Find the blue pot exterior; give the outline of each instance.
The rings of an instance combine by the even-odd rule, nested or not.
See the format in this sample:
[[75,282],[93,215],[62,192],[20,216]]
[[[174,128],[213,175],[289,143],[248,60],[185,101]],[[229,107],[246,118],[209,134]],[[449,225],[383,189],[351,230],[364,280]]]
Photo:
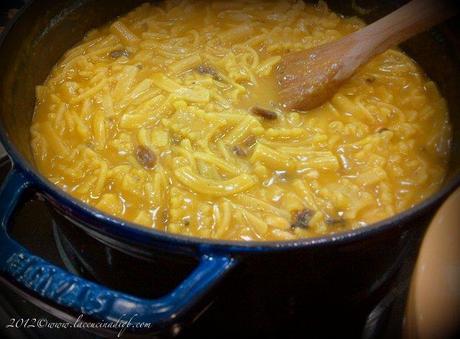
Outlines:
[[[216,329],[225,328],[230,338],[244,332],[268,335],[278,333],[282,336],[287,326],[294,331],[307,330],[314,337],[327,337],[336,335],[337,328],[344,335],[357,336],[365,321],[366,317],[384,295],[395,287],[401,267],[413,264],[420,239],[430,219],[428,215],[412,221],[418,226],[405,229],[394,228],[390,231],[369,237],[365,242],[361,241],[295,248],[287,250],[234,252],[229,249],[229,255],[237,260],[237,264],[214,292],[202,301],[205,305],[209,300],[214,301],[214,305],[205,317],[212,318],[206,322],[215,325]],[[161,283],[173,272],[179,277],[184,276],[197,265],[187,260],[187,255],[175,255],[173,263],[168,264],[163,258],[168,256],[168,250],[158,248],[142,253],[136,252],[124,242],[115,242],[95,237],[93,233],[76,226],[54,210],[55,218],[60,230],[72,248],[69,252],[75,253],[83,268],[90,266],[92,271],[87,274],[112,288],[152,295],[167,293],[168,287]],[[136,276],[141,281],[150,281],[152,285],[146,288],[136,284],[113,281],[114,272],[122,272]],[[136,257],[135,265],[150,267],[154,274],[131,268],[131,257]],[[227,317],[218,315],[223,311],[232,315],[231,326]],[[198,307],[185,321],[200,311]],[[328,329],[330,321],[337,325]]]

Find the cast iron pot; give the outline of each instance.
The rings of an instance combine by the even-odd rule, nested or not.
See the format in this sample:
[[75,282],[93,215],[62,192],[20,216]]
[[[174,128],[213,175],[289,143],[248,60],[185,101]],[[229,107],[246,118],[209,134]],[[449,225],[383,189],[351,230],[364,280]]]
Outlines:
[[[434,212],[453,189],[460,184],[460,118],[458,34],[454,29],[455,19],[432,32],[423,34],[405,44],[405,49],[439,85],[449,104],[454,133],[448,176],[439,192],[411,209],[386,220],[362,229],[325,237],[282,242],[245,242],[215,241],[173,235],[141,227],[102,213],[76,200],[53,185],[36,171],[29,145],[29,131],[35,99],[34,87],[44,81],[51,68],[67,49],[82,39],[84,33],[113,19],[140,4],[145,0],[120,1],[100,0],[44,0],[30,3],[6,29],[0,42],[0,138],[14,165],[0,191],[0,269],[2,280],[45,308],[62,310],[61,316],[81,314],[100,321],[115,321],[134,317],[134,321],[152,324],[148,329],[127,329],[133,332],[178,333],[181,325],[206,309],[210,300],[221,298],[229,310],[234,310],[232,318],[215,316],[215,325],[229,335],[244,330],[248,333],[285,333],[287,326],[307,330],[313,337],[340,333],[357,335],[368,314],[393,285],[400,267],[412,254],[408,253],[409,244],[416,246]],[[100,247],[138,259],[139,263],[169,261],[168,269],[155,272],[154,279],[160,281],[176,281],[176,285],[147,297],[112,289],[70,273],[32,254],[9,236],[10,221],[16,207],[30,191],[43,198],[59,216],[58,222],[89,239]],[[371,11],[364,18],[370,22],[400,5],[400,1],[374,1],[364,6]],[[330,7],[344,14],[354,14],[356,7],[331,0]],[[90,258],[98,258],[98,247],[91,245],[83,250],[84,243],[75,245]],[[148,281],[142,281],[143,286],[156,285]]]

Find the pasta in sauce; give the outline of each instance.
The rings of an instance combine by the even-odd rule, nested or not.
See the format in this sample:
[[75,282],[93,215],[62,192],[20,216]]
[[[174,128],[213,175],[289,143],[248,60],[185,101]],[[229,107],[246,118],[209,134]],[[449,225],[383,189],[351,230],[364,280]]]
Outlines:
[[414,61],[397,49],[386,51],[361,68],[326,104],[307,112],[287,111],[278,103],[273,72],[282,55],[320,45],[339,38],[364,26],[360,19],[343,17],[330,11],[324,2],[312,6],[299,1],[241,1],[223,2],[182,0],[143,5],[108,25],[90,32],[58,62],[44,84],[36,89],[37,102],[31,130],[31,146],[38,169],[52,182],[73,196],[109,214],[155,229],[192,236],[237,240],[285,240],[329,234],[361,227],[379,221],[411,207],[437,190],[445,175],[449,149],[450,133],[447,107],[435,84],[427,78]]

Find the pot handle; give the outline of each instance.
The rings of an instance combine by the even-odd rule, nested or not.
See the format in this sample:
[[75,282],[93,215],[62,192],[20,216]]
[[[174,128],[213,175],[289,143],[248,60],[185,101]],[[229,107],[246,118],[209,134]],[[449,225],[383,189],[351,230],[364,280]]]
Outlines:
[[223,255],[205,254],[201,256],[200,261],[196,269],[170,293],[157,299],[148,300],[111,290],[105,287],[74,275],[32,254],[8,235],[8,225],[15,208],[24,193],[30,185],[24,174],[13,168],[8,175],[0,190],[0,274],[12,282],[22,291],[27,294],[70,309],[75,312],[92,317],[105,322],[114,322],[129,319],[133,322],[149,324],[148,331],[156,330],[170,324],[185,312],[210,290],[235,264],[235,259]]

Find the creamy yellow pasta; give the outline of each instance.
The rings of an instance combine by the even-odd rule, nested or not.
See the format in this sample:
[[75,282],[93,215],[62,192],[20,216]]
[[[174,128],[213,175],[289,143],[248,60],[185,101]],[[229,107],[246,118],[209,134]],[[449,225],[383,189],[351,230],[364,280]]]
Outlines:
[[357,228],[389,217],[412,206],[438,189],[445,175],[450,136],[447,108],[434,83],[427,78],[413,60],[396,49],[385,52],[360,69],[326,104],[308,112],[287,111],[278,103],[273,72],[282,55],[320,45],[359,29],[365,24],[355,18],[345,18],[330,11],[323,2],[313,6],[299,1],[184,1],[165,1],[158,5],[145,4],[106,26],[89,32],[83,41],[67,52],[54,68],[45,83],[36,89],[37,103],[31,131],[33,152],[38,169],[51,181],[73,196],[107,213],[151,228],[193,236],[238,240],[283,240],[322,235]]

